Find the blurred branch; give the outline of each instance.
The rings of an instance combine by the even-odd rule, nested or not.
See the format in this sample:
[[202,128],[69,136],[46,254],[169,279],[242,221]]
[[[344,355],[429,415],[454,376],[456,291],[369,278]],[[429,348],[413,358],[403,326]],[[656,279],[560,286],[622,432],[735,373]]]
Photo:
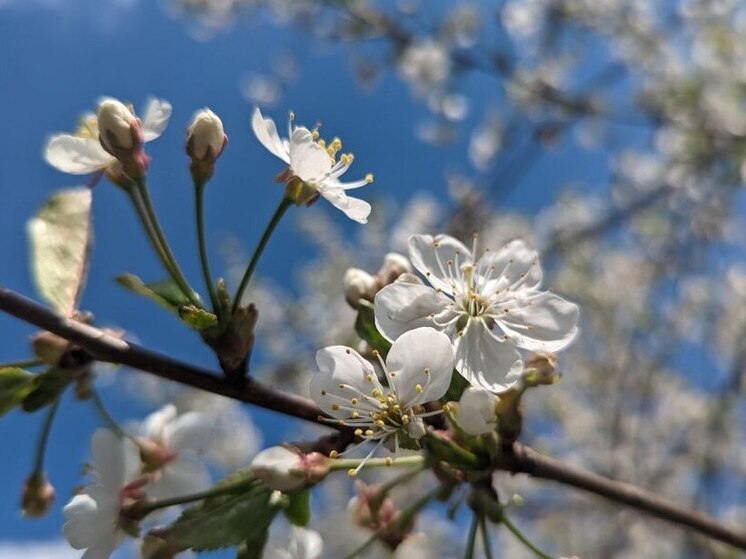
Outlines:
[[[98,360],[125,365],[154,375],[301,419],[330,426],[341,431],[348,431],[344,426],[322,421],[323,412],[311,400],[266,386],[250,378],[241,386],[210,371],[188,364],[109,335],[97,328],[61,316],[31,300],[6,288],[0,288],[0,311],[55,334],[79,345]],[[695,531],[718,541],[746,550],[746,533],[727,528],[708,516],[682,508],[671,502],[630,484],[615,481],[593,473],[574,468],[517,443],[499,455],[494,467],[498,469],[514,473],[524,473],[534,478],[550,480],[592,493]]]

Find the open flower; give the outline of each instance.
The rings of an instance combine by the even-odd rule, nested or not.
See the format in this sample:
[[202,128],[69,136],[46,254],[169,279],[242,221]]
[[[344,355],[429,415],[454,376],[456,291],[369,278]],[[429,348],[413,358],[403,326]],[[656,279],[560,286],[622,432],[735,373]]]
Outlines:
[[276,125],[272,119],[264,118],[260,110],[255,108],[252,119],[253,130],[258,140],[274,155],[289,165],[287,176],[289,180],[297,176],[311,191],[313,195],[302,202],[310,202],[320,195],[346,214],[349,218],[361,223],[366,223],[371,210],[370,204],[364,201],[347,195],[345,191],[369,184],[373,180],[370,174],[358,181],[343,183],[339,179],[351,165],[354,158],[352,154],[344,153],[337,158],[337,154],[341,149],[342,145],[340,140],[336,138],[327,145],[323,140],[318,138],[318,131],[301,126],[294,126],[292,113],[288,125],[288,138],[284,139],[279,136]]
[[146,470],[150,475],[151,480],[148,486],[148,494],[155,499],[166,499],[206,490],[210,485],[210,476],[206,466],[199,457],[209,438],[212,425],[207,416],[199,412],[188,412],[178,416],[175,406],[169,404],[148,416],[142,423],[137,441],[140,446]]
[[119,437],[111,431],[100,429],[94,433],[92,440],[92,474],[95,482],[73,498],[63,509],[66,520],[63,531],[70,545],[76,549],[87,549],[83,559],[107,559],[120,544],[126,533],[121,526],[120,514],[123,506],[144,498],[143,486],[148,478],[140,476],[140,456],[137,446],[129,439]]
[[506,390],[518,381],[523,368],[522,360],[516,348],[544,352],[557,352],[570,344],[577,333],[578,307],[553,293],[539,290],[542,274],[537,253],[520,240],[514,240],[497,251],[487,251],[479,258],[456,239],[445,235],[413,235],[408,242],[409,256],[415,268],[426,277],[431,286],[400,280],[382,289],[375,297],[375,314],[377,327],[386,338],[394,340],[407,331],[427,325],[442,331],[453,341],[456,354],[456,369],[473,385],[495,392]]
[[419,439],[426,433],[422,418],[437,412],[426,412],[423,405],[441,398],[449,388],[454,360],[454,356],[450,340],[443,334],[431,328],[418,328],[402,335],[392,345],[385,362],[378,357],[386,379],[386,385],[380,382],[373,365],[353,349],[342,346],[331,346],[318,351],[315,358],[320,371],[313,377],[311,383],[311,396],[321,409],[332,417],[334,422],[355,427],[357,436],[377,443],[359,467],[350,474],[355,475],[368,459],[384,444],[398,455],[400,445],[416,449]]
[[[83,175],[104,171],[117,165],[117,159],[105,149],[100,138],[101,129],[99,119],[96,115],[89,113],[81,118],[78,129],[72,134],[57,134],[50,136],[44,150],[44,157],[48,164],[64,173]],[[143,142],[148,142],[158,138],[167,126],[171,111],[171,105],[167,101],[151,98],[146,105],[141,125]],[[99,101],[99,109],[108,103],[114,110],[104,111],[104,128],[108,128],[124,147],[128,146],[124,131],[119,129],[130,125],[137,117],[132,108],[125,106],[130,115],[131,119],[119,109],[120,102],[107,97]],[[108,141],[105,137],[104,142]]]
[[286,545],[282,547],[270,544],[267,548],[263,555],[264,559],[321,559],[323,552],[323,541],[319,533],[309,529],[293,526],[290,538]]

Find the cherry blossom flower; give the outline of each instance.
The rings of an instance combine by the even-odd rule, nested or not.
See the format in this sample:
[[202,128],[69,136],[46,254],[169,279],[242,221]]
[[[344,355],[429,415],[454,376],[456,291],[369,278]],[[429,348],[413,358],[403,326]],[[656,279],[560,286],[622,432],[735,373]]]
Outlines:
[[[100,172],[116,166],[117,160],[102,144],[100,137],[101,128],[99,118],[91,112],[81,118],[78,129],[72,134],[55,134],[49,138],[44,150],[44,157],[48,164],[62,172],[77,175],[84,175]],[[141,126],[143,141],[148,142],[158,138],[166,128],[171,114],[171,104],[164,100],[150,98],[146,104]],[[126,115],[107,120],[114,135],[126,146],[128,141],[121,129],[123,124],[130,125],[137,117],[132,107],[126,106],[131,118]],[[99,101],[99,107],[106,103],[119,102],[110,98],[104,98]]]
[[426,325],[443,331],[452,340],[456,354],[456,369],[473,385],[495,392],[503,391],[517,382],[523,369],[523,363],[516,348],[545,352],[560,351],[572,341],[577,331],[578,307],[553,293],[539,290],[542,275],[537,253],[520,240],[514,240],[497,251],[487,251],[479,258],[456,239],[445,235],[413,235],[409,241],[409,256],[415,268],[426,277],[431,286],[418,282],[413,284],[411,275],[386,287],[377,294],[374,303],[377,328],[390,340],[395,340],[406,332]]
[[86,549],[83,559],[107,559],[120,544],[126,533],[122,526],[120,515],[123,506],[144,498],[143,488],[148,478],[140,475],[141,467],[139,450],[133,441],[127,438],[121,438],[109,430],[99,429],[94,434],[92,441],[92,474],[95,482],[73,498],[62,510],[67,520],[63,527],[64,534],[71,546],[76,549]]
[[274,490],[285,492],[294,491],[318,482],[328,474],[328,458],[317,452],[306,454],[295,448],[284,446],[274,446],[266,449],[258,453],[253,459],[250,467],[253,474],[267,485]]
[[323,549],[323,541],[319,533],[309,529],[293,526],[289,541],[285,547],[278,547],[275,545],[269,545],[262,556],[266,559],[322,559]]
[[147,417],[140,426],[137,441],[140,446],[146,470],[150,475],[151,480],[148,486],[148,494],[155,499],[166,499],[206,490],[210,485],[210,476],[207,468],[199,456],[207,442],[213,427],[206,414],[193,411],[178,415],[175,405],[169,404]]
[[189,126],[187,132],[187,151],[190,156],[197,160],[204,160],[206,159],[214,161],[222,152],[227,142],[222,121],[214,112],[207,108],[203,108],[195,113]]
[[447,336],[431,328],[418,328],[403,334],[393,343],[385,362],[379,355],[379,361],[387,382],[385,386],[380,382],[373,365],[353,349],[342,346],[331,346],[318,351],[315,358],[320,371],[312,379],[310,388],[311,396],[323,411],[330,415],[334,422],[355,427],[357,436],[377,443],[357,469],[350,473],[354,476],[368,459],[384,444],[398,455],[400,445],[417,449],[419,440],[425,433],[424,417],[440,412],[425,412],[423,404],[437,400],[445,394],[450,384],[454,360],[451,343]]
[[289,165],[289,177],[298,177],[318,195],[322,196],[352,219],[360,223],[366,223],[371,210],[370,204],[364,201],[347,195],[346,190],[358,188],[372,182],[373,177],[369,174],[363,179],[343,184],[339,179],[349,168],[354,159],[352,154],[342,153],[337,160],[337,153],[343,145],[337,137],[328,144],[318,138],[318,131],[292,124],[293,117],[292,112],[288,124],[288,139],[279,137],[276,125],[272,119],[264,118],[260,110],[255,108],[252,119],[252,126],[257,139],[274,155]]

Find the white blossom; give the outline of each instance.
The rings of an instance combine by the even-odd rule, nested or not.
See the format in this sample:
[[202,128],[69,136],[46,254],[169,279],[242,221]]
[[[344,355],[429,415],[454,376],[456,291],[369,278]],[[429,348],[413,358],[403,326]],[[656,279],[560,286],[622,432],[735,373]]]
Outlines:
[[322,559],[323,551],[323,541],[319,533],[309,529],[293,526],[291,530],[290,538],[286,545],[282,547],[270,544],[264,552],[263,559]]
[[499,400],[499,398],[490,392],[480,388],[470,386],[465,389],[459,402],[456,414],[456,420],[461,428],[469,434],[476,435],[486,434],[495,431],[497,424],[496,406]]
[[[62,172],[77,175],[84,175],[103,171],[116,164],[116,158],[105,150],[99,138],[104,130],[100,127],[99,118],[92,114],[86,114],[80,121],[79,128],[72,134],[54,134],[48,140],[43,154],[48,164]],[[159,137],[166,127],[171,113],[171,105],[167,101],[151,98],[146,105],[142,122],[143,141],[148,142]],[[122,121],[123,117],[120,109],[114,110],[110,104],[115,101],[121,105],[121,102],[104,97],[99,103],[99,107],[105,106],[109,107],[103,114],[105,130],[110,130],[121,141],[127,141],[123,136]],[[134,112],[125,106],[126,110],[135,118]]]
[[307,483],[303,471],[303,455],[298,451],[282,446],[274,446],[261,451],[252,460],[250,468],[254,475],[274,490],[286,492],[300,489]]
[[377,328],[390,340],[395,340],[403,333],[418,327],[429,326],[445,332],[453,342],[456,354],[456,369],[473,385],[495,392],[507,389],[517,381],[524,366],[516,347],[532,351],[555,352],[565,348],[573,339],[577,331],[578,310],[577,306],[550,292],[538,290],[542,277],[537,253],[520,240],[514,240],[497,251],[487,251],[479,258],[459,241],[449,236],[413,235],[409,242],[409,256],[415,268],[424,275],[431,286],[402,280],[385,287],[375,296],[375,312]]
[[118,547],[125,536],[125,532],[120,528],[120,513],[122,506],[141,496],[141,488],[147,478],[140,478],[140,455],[137,446],[129,438],[121,438],[112,432],[101,428],[94,433],[91,444],[93,459],[91,466],[94,482],[73,498],[63,509],[66,521],[63,527],[64,534],[71,546],[76,549],[87,549],[83,559],[106,559]]
[[301,126],[294,126],[292,114],[288,124],[288,139],[281,138],[272,119],[264,118],[260,110],[255,108],[252,119],[253,130],[258,140],[274,155],[289,165],[290,172],[343,212],[351,219],[360,223],[366,223],[371,210],[370,204],[364,201],[347,195],[345,191],[369,184],[373,180],[370,174],[363,179],[343,184],[339,179],[349,168],[354,158],[352,154],[342,153],[337,160],[337,153],[342,147],[341,141],[336,138],[327,145],[323,140],[318,139],[318,131]]
[[454,359],[451,343],[445,335],[431,328],[418,328],[404,334],[395,341],[389,351],[385,362],[379,357],[380,365],[388,382],[386,386],[380,382],[373,365],[353,349],[342,346],[331,346],[318,351],[315,358],[320,371],[311,379],[310,395],[323,411],[331,416],[334,422],[355,427],[357,436],[377,443],[367,456],[366,461],[383,443],[398,455],[400,444],[418,440],[426,433],[423,418],[436,412],[424,412],[423,404],[437,400],[444,395],[450,384]]
[[188,128],[187,135],[187,148],[190,153],[195,159],[200,160],[207,158],[213,159],[218,157],[222,151],[227,141],[222,121],[212,110],[205,108],[195,113]]

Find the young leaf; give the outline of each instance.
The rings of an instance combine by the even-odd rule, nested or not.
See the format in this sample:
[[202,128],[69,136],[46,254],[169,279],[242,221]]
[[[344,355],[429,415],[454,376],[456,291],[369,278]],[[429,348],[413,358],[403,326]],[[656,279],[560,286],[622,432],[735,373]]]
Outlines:
[[170,280],[148,283],[143,282],[140,278],[132,274],[124,274],[116,278],[117,282],[125,288],[135,293],[150,299],[169,310],[177,314],[179,313],[179,308],[190,303],[189,299],[183,294],[176,283]]
[[158,531],[157,536],[181,548],[190,548],[196,551],[208,551],[238,545],[245,541],[250,549],[263,546],[270,525],[278,511],[286,505],[286,501],[280,494],[273,491],[253,478],[247,472],[238,472],[218,484],[216,488],[239,481],[238,475],[246,479],[245,487],[235,492],[206,499],[198,505],[188,509],[172,524],[164,529]]
[[62,315],[70,316],[77,307],[87,271],[89,251],[92,239],[91,216],[91,190],[85,186],[60,191],[48,199],[37,215],[26,224],[31,247],[31,264],[33,277],[40,296]]
[[22,409],[27,412],[34,412],[50,404],[56,400],[71,381],[70,377],[56,369],[52,368],[46,372],[33,376],[31,389],[22,401]]
[[372,348],[379,350],[384,357],[387,354],[392,344],[382,336],[378,331],[375,325],[375,320],[373,306],[369,304],[364,304],[361,302],[355,324],[355,330],[359,337],[368,343]]
[[306,489],[301,491],[296,492],[289,495],[289,500],[288,507],[284,510],[284,514],[291,523],[297,526],[304,527],[308,526],[311,517],[310,500],[310,490]]
[[180,307],[178,311],[180,317],[184,323],[197,330],[202,330],[216,326],[219,323],[216,315],[210,312],[192,305],[185,305],[187,306]]
[[20,404],[33,388],[34,375],[22,369],[15,367],[9,367],[5,368],[0,368],[0,417]]

